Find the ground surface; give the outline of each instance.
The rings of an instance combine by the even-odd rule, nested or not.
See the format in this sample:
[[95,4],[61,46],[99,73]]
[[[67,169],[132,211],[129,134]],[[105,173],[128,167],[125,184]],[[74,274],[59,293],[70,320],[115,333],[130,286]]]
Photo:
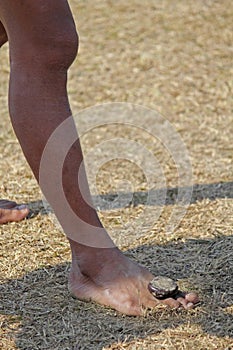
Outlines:
[[[179,186],[175,164],[166,150],[141,132],[132,136],[136,139],[140,136],[159,162],[169,187],[168,198],[159,218],[151,225],[146,225],[157,212],[160,203],[154,203],[148,212],[145,197],[148,189],[143,171],[129,161],[112,161],[102,167],[97,175],[97,193],[106,195],[107,200],[122,180],[132,181],[131,191],[136,193],[131,205],[116,210],[100,207],[100,214],[106,226],[114,234],[116,228],[123,227],[117,241],[126,254],[136,259],[156,273],[162,273],[178,279],[181,286],[198,290],[203,302],[196,310],[188,312],[158,308],[143,318],[125,317],[111,310],[72,299],[67,289],[67,276],[70,265],[70,255],[67,241],[43,210],[40,192],[24,159],[10,125],[7,109],[7,88],[9,72],[7,46],[1,50],[0,98],[1,108],[0,146],[0,198],[8,198],[28,203],[33,210],[32,218],[21,223],[13,223],[1,227],[1,335],[0,346],[2,350],[25,349],[67,350],[72,349],[200,349],[233,349],[233,258],[232,254],[233,228],[233,150],[232,143],[233,127],[232,76],[233,10],[232,1],[145,1],[77,1],[71,2],[81,39],[79,57],[70,70],[69,93],[74,114],[86,107],[104,102],[125,101],[143,105],[157,110],[172,123],[184,141],[189,152],[193,168],[193,180],[194,188],[191,203],[184,218],[173,234],[167,234],[165,227],[176,205],[175,198]],[[110,130],[106,127],[89,133],[83,137],[83,147],[86,154],[100,138],[109,133],[126,139],[133,131],[129,128],[114,128]],[[129,228],[136,222],[133,235]],[[142,220],[135,220],[141,214]]]

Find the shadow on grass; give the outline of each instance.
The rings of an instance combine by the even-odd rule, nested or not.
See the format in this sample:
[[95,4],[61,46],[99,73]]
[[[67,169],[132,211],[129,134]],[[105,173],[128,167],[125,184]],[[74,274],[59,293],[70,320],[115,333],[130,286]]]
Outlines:
[[[1,298],[2,312],[10,317],[8,327],[17,324],[16,331],[10,331],[6,324],[1,325],[7,333],[11,332],[15,339],[18,349],[30,350],[43,349],[51,350],[92,349],[101,349],[119,341],[126,342],[135,339],[142,339],[150,335],[155,335],[167,328],[175,328],[183,324],[197,323],[205,333],[221,337],[226,336],[233,337],[233,315],[223,310],[233,303],[233,261],[232,248],[233,236],[221,237],[212,240],[190,240],[183,243],[173,243],[163,246],[141,246],[126,252],[128,256],[147,267],[155,274],[167,275],[180,280],[181,288],[193,288],[199,291],[203,303],[196,309],[192,311],[160,309],[153,311],[145,317],[133,317],[123,316],[112,310],[90,303],[85,303],[72,298],[67,289],[67,276],[70,267],[69,263],[53,266],[49,266],[33,271],[18,279],[5,281],[1,286],[2,294]],[[17,322],[21,322],[19,328]]]
[[[126,192],[110,193],[103,195],[93,196],[94,206],[100,210],[120,209],[126,206],[136,206],[140,205],[159,206],[179,204],[179,201],[182,201],[187,193],[191,193],[191,198],[190,203],[185,204],[191,204],[205,199],[214,200],[220,198],[233,198],[233,182],[218,182],[220,183],[206,184],[197,184],[192,187],[182,188],[174,187],[176,188],[156,189],[150,191],[150,197],[148,201],[148,191],[131,192],[127,193]],[[27,203],[31,211],[29,218],[33,217],[39,214],[46,215],[50,211],[49,207],[45,208],[43,201],[41,200]],[[179,190],[181,195],[178,199],[178,194]]]

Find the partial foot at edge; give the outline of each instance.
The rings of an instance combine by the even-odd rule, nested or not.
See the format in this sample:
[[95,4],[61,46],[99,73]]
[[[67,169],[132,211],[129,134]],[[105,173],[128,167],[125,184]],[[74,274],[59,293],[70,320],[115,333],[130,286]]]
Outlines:
[[7,200],[0,200],[0,224],[5,224],[9,222],[17,222],[22,220],[28,215],[29,211],[28,207],[25,205],[19,205],[15,202]]

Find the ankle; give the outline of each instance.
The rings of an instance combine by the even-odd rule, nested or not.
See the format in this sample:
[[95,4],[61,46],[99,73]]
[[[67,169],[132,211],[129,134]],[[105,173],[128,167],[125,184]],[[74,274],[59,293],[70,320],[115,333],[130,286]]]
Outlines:
[[89,262],[87,261],[95,259],[97,263],[98,262],[110,258],[114,257],[120,253],[120,250],[115,246],[113,246],[109,248],[102,248],[89,246],[81,244],[70,239],[69,240],[72,254],[72,258],[74,258],[79,264],[83,261]]
[[70,240],[69,239],[71,248],[72,256],[72,268],[78,267],[83,274],[91,275],[90,273],[94,275],[98,274],[102,270],[108,265],[113,265],[114,261],[118,260],[120,255],[123,255],[117,247],[109,248],[99,248],[89,247]]

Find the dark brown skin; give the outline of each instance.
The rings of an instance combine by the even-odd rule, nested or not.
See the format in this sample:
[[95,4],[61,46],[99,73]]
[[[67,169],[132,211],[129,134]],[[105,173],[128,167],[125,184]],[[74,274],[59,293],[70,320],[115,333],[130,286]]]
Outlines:
[[[0,18],[9,39],[11,68],[9,97],[11,121],[25,156],[37,180],[39,181],[39,170],[41,155],[49,137],[59,124],[71,115],[66,88],[67,78],[67,71],[76,56],[78,47],[78,38],[70,9],[66,0],[23,0],[1,0],[0,5]],[[198,300],[197,294],[191,293],[185,294],[181,297],[176,299],[170,298],[160,301],[155,299],[148,290],[148,284],[153,277],[150,272],[127,258],[113,243],[99,220],[96,210],[87,204],[82,198],[80,185],[76,176],[83,158],[80,145],[77,140],[71,148],[64,164],[63,173],[63,188],[67,199],[76,215],[84,220],[84,224],[74,227],[77,232],[74,240],[69,238],[72,254],[72,265],[69,282],[71,292],[77,297],[84,300],[92,300],[111,307],[125,314],[132,315],[142,315],[145,308],[154,308],[159,302],[174,308],[181,306],[187,309],[192,308]],[[70,212],[61,212],[60,194],[54,191],[53,195],[49,192],[54,185],[56,174],[52,166],[48,169],[48,182],[43,190],[62,226],[66,227],[66,220]],[[102,229],[101,234],[97,237],[100,243],[96,248],[88,246],[90,225]],[[91,203],[91,198],[86,176],[85,168],[81,172],[82,191]],[[87,244],[79,244],[81,236],[85,236]],[[6,39],[6,35],[2,29],[1,38]]]
[[[0,200],[0,224],[5,224],[9,222],[15,222],[23,220],[28,214],[29,213],[29,209],[27,207],[18,205],[16,202],[5,200]],[[2,23],[0,21],[0,47],[2,47],[8,40],[8,38],[6,32]]]
[[8,40],[7,34],[4,27],[2,23],[0,21],[0,47],[5,44]]

